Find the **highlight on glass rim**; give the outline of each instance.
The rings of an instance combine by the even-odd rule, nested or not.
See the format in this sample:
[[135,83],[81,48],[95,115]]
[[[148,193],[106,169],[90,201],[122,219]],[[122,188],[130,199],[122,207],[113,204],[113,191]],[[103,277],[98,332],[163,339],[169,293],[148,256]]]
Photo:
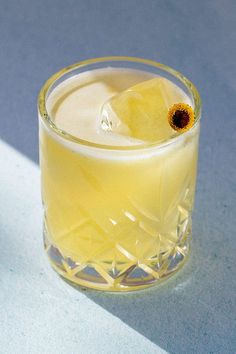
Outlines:
[[197,169],[199,126],[201,104],[198,92],[192,83],[181,74],[162,64],[144,59],[125,57],[109,57],[89,60],[75,64],[56,73],[45,83],[39,95],[40,159],[42,178],[42,195],[44,211],[44,239],[45,249],[53,268],[64,278],[76,285],[104,291],[129,291],[142,289],[159,283],[178,271],[188,258],[191,238],[191,215],[193,207]]

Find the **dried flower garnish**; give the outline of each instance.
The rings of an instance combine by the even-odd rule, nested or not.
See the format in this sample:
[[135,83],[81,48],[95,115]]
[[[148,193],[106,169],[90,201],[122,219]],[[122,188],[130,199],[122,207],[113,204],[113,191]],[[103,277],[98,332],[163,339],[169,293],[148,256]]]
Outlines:
[[194,112],[191,106],[187,104],[183,103],[177,103],[170,107],[168,114],[168,117],[169,123],[172,128],[177,131],[186,131],[190,129],[193,126],[194,122]]

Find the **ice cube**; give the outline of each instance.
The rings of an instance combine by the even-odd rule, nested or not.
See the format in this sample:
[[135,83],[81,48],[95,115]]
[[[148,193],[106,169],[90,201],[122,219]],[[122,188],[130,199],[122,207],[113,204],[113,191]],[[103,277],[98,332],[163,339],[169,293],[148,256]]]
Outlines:
[[142,82],[110,98],[103,106],[101,113],[101,123],[102,129],[127,136],[144,141],[155,142],[163,140],[175,134],[176,134],[170,126],[168,122],[168,109],[175,103],[183,102],[190,104],[189,99],[185,93],[178,87],[170,81],[164,78],[158,77]]

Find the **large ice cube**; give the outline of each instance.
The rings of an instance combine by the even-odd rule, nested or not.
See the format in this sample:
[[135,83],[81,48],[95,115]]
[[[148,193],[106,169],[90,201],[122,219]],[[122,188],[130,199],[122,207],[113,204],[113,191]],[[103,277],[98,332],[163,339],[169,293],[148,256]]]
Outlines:
[[176,103],[182,102],[190,104],[188,97],[181,89],[167,79],[158,77],[153,79],[142,82],[110,98],[103,106],[101,114],[101,125],[104,130],[112,131],[112,132],[131,137],[144,141],[155,142],[163,140],[175,134],[176,134],[170,126],[168,122],[168,111],[171,106]]

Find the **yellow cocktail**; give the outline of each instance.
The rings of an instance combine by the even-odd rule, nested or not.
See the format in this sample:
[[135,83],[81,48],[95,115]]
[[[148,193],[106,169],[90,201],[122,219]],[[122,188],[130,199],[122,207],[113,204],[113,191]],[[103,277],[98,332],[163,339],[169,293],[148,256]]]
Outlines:
[[[128,60],[126,69],[119,68],[120,58],[113,61],[101,60],[87,66],[74,66],[69,76],[66,70],[57,74],[42,89],[39,100],[40,122],[40,159],[42,175],[42,196],[45,214],[45,247],[52,264],[58,273],[72,282],[97,289],[113,291],[135,290],[153,284],[177,270],[183,263],[189,251],[189,238],[191,231],[191,213],[193,204],[196,174],[199,125],[197,118],[197,91],[194,97],[189,96],[179,87],[173,84],[167,86],[167,91],[171,91],[170,103],[185,102],[195,107],[195,124],[190,130],[178,135],[161,121],[157,127],[160,132],[155,141],[155,134],[148,140],[142,140],[142,121],[140,117],[139,124],[113,121],[113,128],[104,130],[104,112],[109,116],[109,110],[104,110],[110,102],[131,87],[138,87],[134,93],[141,92],[138,85],[151,82],[160,72],[158,64],[139,61],[146,65],[146,70],[134,70]],[[145,138],[149,139],[149,131],[154,130],[152,121],[146,128]],[[148,92],[149,105],[146,112],[152,108],[149,90],[144,92]],[[128,104],[121,96],[122,109]],[[113,63],[113,67],[107,67]]]

